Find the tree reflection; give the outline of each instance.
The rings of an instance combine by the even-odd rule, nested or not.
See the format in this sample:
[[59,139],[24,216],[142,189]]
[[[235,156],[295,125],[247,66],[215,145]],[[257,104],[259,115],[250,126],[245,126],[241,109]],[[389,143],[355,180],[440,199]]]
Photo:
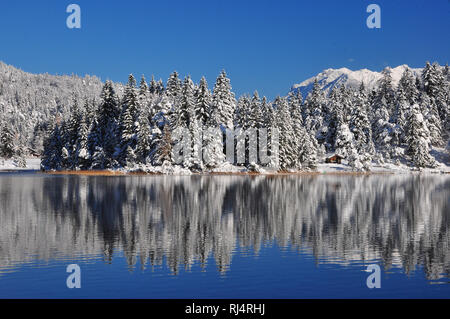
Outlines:
[[21,263],[36,259],[48,260],[61,257],[102,255],[105,262],[112,263],[115,253],[123,252],[131,270],[138,265],[142,268],[166,263],[174,274],[197,263],[204,269],[209,257],[213,257],[219,272],[227,272],[238,248],[252,249],[256,254],[264,244],[276,242],[280,246],[311,251],[318,263],[342,263],[381,261],[386,269],[401,267],[407,275],[422,266],[428,279],[449,278],[450,268],[450,199],[450,178],[443,176],[404,175],[334,176],[317,175],[313,176],[135,176],[131,177],[71,176],[8,176],[0,177],[0,269],[12,268]]

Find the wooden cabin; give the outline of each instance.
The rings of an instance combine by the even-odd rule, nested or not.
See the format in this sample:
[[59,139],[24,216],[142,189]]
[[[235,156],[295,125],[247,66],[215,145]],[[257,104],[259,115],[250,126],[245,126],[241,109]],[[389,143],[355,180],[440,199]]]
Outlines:
[[332,163],[341,164],[341,160],[344,159],[344,158],[339,155],[336,154],[332,156],[325,159],[325,162],[328,163]]

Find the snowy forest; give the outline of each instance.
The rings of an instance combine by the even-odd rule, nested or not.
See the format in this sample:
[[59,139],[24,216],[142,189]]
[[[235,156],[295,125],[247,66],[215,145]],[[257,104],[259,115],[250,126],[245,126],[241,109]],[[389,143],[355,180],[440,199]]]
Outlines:
[[[352,169],[358,171],[370,171],[374,164],[388,163],[416,168],[432,168],[442,164],[443,153],[448,156],[450,129],[450,76],[448,66],[427,62],[419,77],[405,67],[398,85],[393,84],[390,68],[385,68],[375,88],[367,89],[362,81],[358,90],[344,85],[334,87],[328,92],[323,91],[317,80],[305,98],[298,90],[291,90],[287,96],[278,96],[272,102],[255,92],[251,95],[245,94],[236,99],[225,70],[220,73],[211,92],[204,77],[196,85],[188,75],[182,80],[177,72],[173,72],[165,84],[152,78],[148,83],[143,75],[138,85],[134,76],[130,75],[125,86],[108,81],[103,83],[97,78],[72,78],[78,84],[72,93],[65,92],[55,105],[40,106],[45,112],[30,113],[10,120],[6,111],[9,102],[19,106],[22,96],[7,87],[8,79],[0,81],[0,110],[2,111],[0,157],[14,158],[19,165],[24,162],[24,157],[34,154],[40,156],[42,170],[64,170],[119,169],[150,171],[156,167],[179,167],[192,172],[227,171],[236,166],[255,171],[264,166],[259,155],[254,162],[249,157],[251,144],[248,136],[235,140],[232,147],[245,147],[245,159],[243,163],[226,161],[225,139],[227,130],[267,129],[267,153],[278,158],[265,166],[275,171],[314,170],[329,154],[337,154],[344,158]],[[181,163],[174,161],[179,137],[173,134],[182,127],[190,136],[192,150]],[[216,128],[217,134],[206,134],[206,128]],[[276,151],[272,136],[276,130],[278,137]],[[58,91],[58,82],[49,86]],[[262,139],[261,132],[255,138]],[[39,105],[28,101],[28,105]]]

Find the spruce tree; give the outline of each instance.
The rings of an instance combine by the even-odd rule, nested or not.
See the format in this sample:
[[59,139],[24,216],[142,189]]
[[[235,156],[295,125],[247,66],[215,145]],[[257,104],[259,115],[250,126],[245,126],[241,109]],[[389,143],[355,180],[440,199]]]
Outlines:
[[305,124],[308,131],[315,134],[320,133],[319,131],[322,127],[323,123],[323,110],[324,98],[323,93],[317,80],[315,79],[312,91],[306,100],[307,110],[308,113],[306,119]]
[[217,78],[214,88],[213,92],[212,105],[212,110],[211,114],[215,119],[218,124],[231,129],[233,128],[233,115],[235,111],[236,106],[236,102],[234,94],[231,90],[231,86],[229,78],[227,76],[225,71],[223,70]]
[[9,124],[5,122],[1,122],[0,133],[0,157],[2,157],[6,159],[13,157],[14,153],[14,139],[13,134],[11,128]]
[[43,153],[41,159],[41,168],[44,170],[57,170],[63,168],[62,163],[62,152],[63,146],[61,134],[59,124],[56,123],[53,127],[49,127],[49,133],[46,138],[44,142],[44,148]]
[[84,169],[88,169],[90,165],[90,161],[88,149],[89,124],[89,121],[86,114],[86,110],[81,110],[80,119],[80,123],[75,143],[77,168]]
[[340,123],[340,124],[337,130],[336,137],[335,146],[335,150],[336,154],[344,158],[347,158],[352,152],[354,148],[353,135],[350,130],[347,124],[345,123]]
[[377,96],[378,104],[382,104],[386,109],[389,115],[388,119],[394,111],[395,98],[395,94],[394,89],[392,82],[391,69],[388,67],[382,71],[382,76],[378,83],[378,91]]
[[112,84],[110,81],[106,81],[101,92],[101,101],[97,110],[97,114],[89,125],[90,118],[88,112],[87,124],[90,128],[90,132],[88,138],[88,147],[92,168],[100,169],[112,167],[114,163],[113,159],[116,152],[116,148],[120,145],[120,131],[119,124],[120,112],[118,104],[118,99]]
[[412,108],[409,114],[408,121],[408,128],[406,137],[408,146],[406,152],[410,157],[415,166],[419,168],[428,167],[435,167],[435,161],[433,157],[429,154],[429,149],[428,145],[429,141],[429,134],[425,125],[425,121],[422,114],[421,115],[419,107],[416,103]]
[[154,140],[157,146],[154,149],[152,156],[152,163],[155,165],[172,164],[172,158],[173,160],[172,151],[172,144],[171,133],[168,125],[164,126],[162,134],[155,135]]
[[317,145],[318,145],[317,141],[314,141],[315,137],[308,133],[304,127],[300,127],[298,147],[298,161],[296,164],[296,168],[300,164],[302,169],[316,169],[318,160],[317,156],[318,154]]
[[277,117],[278,127],[280,135],[279,142],[279,161],[281,170],[287,170],[291,168],[295,168],[295,165],[297,161],[299,151],[292,142],[295,138],[293,129],[292,124],[292,120],[289,109],[288,103],[286,98],[281,97],[277,97],[274,103],[277,110]]
[[364,99],[358,95],[355,101],[355,104],[349,127],[353,135],[354,141],[354,147],[360,154],[365,152],[365,150],[372,149],[374,148],[369,145],[373,143],[372,139],[372,135],[371,124],[369,120],[368,116],[366,112],[366,107],[364,104]]
[[138,116],[140,109],[138,99],[138,95],[136,87],[136,82],[134,76],[130,74],[122,102],[122,111],[120,119],[120,149],[116,156],[120,165],[131,165],[135,157],[135,150],[137,142],[138,124]]
[[199,85],[195,92],[194,96],[195,102],[195,117],[199,124],[203,126],[207,123],[210,116],[210,109],[212,101],[211,93],[210,92],[205,77],[202,77],[200,81]]
[[[251,101],[249,95],[244,95],[239,98],[235,112],[234,121],[235,125],[236,151],[237,154],[236,158],[237,164],[249,164],[249,137],[247,133],[249,133],[248,129],[250,128],[251,105]],[[243,162],[240,158],[240,154],[244,156]]]
[[402,97],[406,98],[406,100],[409,105],[414,105],[412,104],[417,103],[419,97],[419,93],[416,85],[414,76],[409,68],[405,68],[405,69],[399,82],[397,90],[397,101],[399,92],[401,92],[405,95]]
[[182,83],[180,79],[179,80],[179,75],[177,71],[174,71],[169,77],[168,81],[167,79],[166,89],[165,91],[168,97],[172,98],[173,103],[177,98],[179,98],[181,94]]
[[137,135],[136,156],[137,162],[141,164],[147,164],[149,161],[149,157],[151,149],[151,133],[149,120],[148,115],[145,109],[142,109],[139,118],[139,131]]

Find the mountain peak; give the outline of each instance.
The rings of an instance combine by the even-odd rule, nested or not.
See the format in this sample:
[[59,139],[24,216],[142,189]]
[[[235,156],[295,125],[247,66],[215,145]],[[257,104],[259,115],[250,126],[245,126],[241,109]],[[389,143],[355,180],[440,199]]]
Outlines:
[[[291,91],[300,91],[303,97],[306,97],[312,89],[315,80],[317,80],[322,90],[323,90],[327,93],[334,87],[338,87],[342,85],[357,89],[363,81],[367,89],[371,89],[375,87],[382,76],[381,72],[372,71],[366,68],[354,71],[344,67],[336,69],[330,68],[326,69],[317,75],[306,80],[298,84],[294,84],[291,89]],[[406,68],[410,69],[414,75],[420,75],[422,68],[410,68],[408,65],[404,64],[393,68],[388,67],[391,72],[392,80],[394,85],[397,85],[403,73]]]

